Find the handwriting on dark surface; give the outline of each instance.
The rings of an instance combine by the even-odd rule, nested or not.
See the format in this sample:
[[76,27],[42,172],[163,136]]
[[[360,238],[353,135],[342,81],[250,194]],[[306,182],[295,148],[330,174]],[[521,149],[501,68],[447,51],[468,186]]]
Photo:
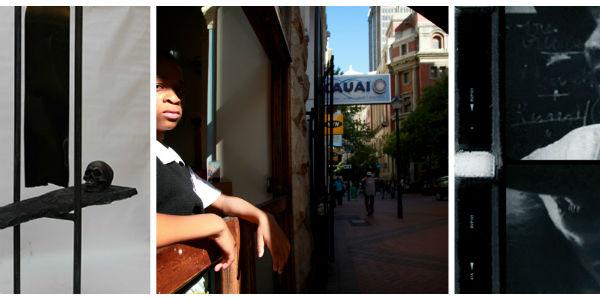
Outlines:
[[510,124],[511,127],[517,127],[526,125],[537,124],[541,124],[554,122],[558,123],[565,122],[581,122],[581,126],[587,125],[587,119],[590,107],[590,101],[588,100],[585,104],[585,108],[583,112],[578,104],[575,114],[565,113],[561,111],[550,113],[545,114],[541,113],[534,113],[528,114],[521,112],[516,112],[517,115],[520,116],[520,121]]
[[572,49],[583,49],[583,45],[582,41],[566,38],[563,36],[559,36],[559,31],[554,25],[528,21],[523,24],[519,24],[514,26],[523,30],[524,36],[522,40],[522,47],[525,49],[533,49],[541,51],[564,51]]
[[577,87],[581,86],[594,87],[590,77],[588,76],[573,77],[573,76],[568,77],[566,76],[557,76],[555,77],[548,78],[544,85],[546,87],[557,87],[562,88],[572,86]]
[[567,24],[565,20],[547,15],[535,14],[508,14],[506,19],[505,44],[505,77],[506,117],[503,125],[507,130],[505,150],[509,157],[519,159],[537,148],[545,146],[557,140],[572,130],[598,121],[596,84],[590,74],[583,47],[587,37],[585,33],[575,34],[579,24]]

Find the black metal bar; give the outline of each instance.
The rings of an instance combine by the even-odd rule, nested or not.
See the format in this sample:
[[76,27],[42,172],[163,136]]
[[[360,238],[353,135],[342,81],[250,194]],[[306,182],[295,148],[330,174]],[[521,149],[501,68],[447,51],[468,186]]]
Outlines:
[[79,6],[75,8],[75,68],[74,79],[75,83],[74,88],[74,137],[75,141],[74,146],[74,184],[75,188],[74,203],[74,261],[73,284],[73,293],[77,294],[81,293],[81,201],[82,196],[81,177],[82,139],[82,45],[82,7]]
[[397,218],[403,219],[403,213],[402,192],[401,169],[400,153],[399,134],[400,128],[399,109],[395,109],[395,122],[396,120],[395,136],[396,142],[395,140],[396,159],[395,157],[396,165],[396,188],[397,210]]
[[315,48],[314,59],[315,76],[314,80],[315,84],[314,89],[315,94],[314,97],[315,121],[315,153],[317,154],[315,157],[315,165],[317,169],[316,176],[317,192],[320,197],[325,193],[324,187],[323,168],[325,164],[324,157],[324,141],[322,137],[324,118],[324,109],[322,93],[322,84],[323,70],[321,52],[322,48],[321,41],[321,7],[315,7],[315,39],[314,44]]
[[[20,202],[21,168],[20,159],[21,161],[21,72],[21,52],[22,12],[21,7],[16,6],[14,10],[14,157],[13,166],[14,170],[13,183],[13,202]],[[18,225],[13,227],[13,289],[15,294],[20,294],[20,226]]]
[[310,168],[309,173],[310,177],[309,182],[309,186],[311,206],[311,214],[316,217],[317,213],[316,207],[317,207],[315,199],[315,174],[314,169],[315,171],[314,162],[314,136],[315,138],[314,131],[315,118],[314,107],[314,97],[313,99],[313,108],[311,108],[311,111],[307,112],[306,115],[309,119],[308,125],[309,143],[309,156]]
[[329,194],[331,209],[329,212],[329,241],[330,245],[329,250],[329,258],[331,262],[335,261],[334,240],[334,211],[335,203],[333,181],[333,141],[333,121],[335,108],[333,102],[333,87],[334,57],[332,54],[327,71],[326,84],[330,87],[327,89],[329,104],[328,110],[329,118],[328,126],[329,132],[329,153],[327,170],[329,179]]
[[324,167],[326,164],[325,158],[324,131],[324,102],[322,90],[323,77],[322,48],[323,50],[322,40],[321,17],[322,7],[317,6],[314,10],[314,50],[314,70],[314,76],[313,80],[314,88],[314,103],[312,113],[313,119],[313,160],[311,164],[314,185],[314,189],[313,193],[316,213],[314,222],[315,226],[317,261],[317,278],[316,282],[324,283],[327,279],[328,249],[328,239],[327,220],[328,207],[325,186],[325,171]]

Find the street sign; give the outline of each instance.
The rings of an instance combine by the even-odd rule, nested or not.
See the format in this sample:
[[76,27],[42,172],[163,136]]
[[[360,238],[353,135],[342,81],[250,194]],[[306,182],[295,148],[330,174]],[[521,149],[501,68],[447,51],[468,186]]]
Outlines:
[[[353,105],[384,104],[388,104],[391,102],[390,79],[390,74],[375,74],[373,75],[342,75],[334,76],[333,89],[334,105]],[[329,84],[325,87],[327,92],[329,92]]]
[[333,138],[333,145],[334,147],[338,147],[338,149],[342,147],[343,145],[343,140],[342,135],[334,135]]
[[329,114],[327,116],[327,120],[325,123],[325,134],[328,135],[329,133],[329,128],[333,127],[333,135],[342,135],[344,131],[343,130],[344,117],[342,113],[338,109],[333,115],[333,120],[331,120],[331,118]]

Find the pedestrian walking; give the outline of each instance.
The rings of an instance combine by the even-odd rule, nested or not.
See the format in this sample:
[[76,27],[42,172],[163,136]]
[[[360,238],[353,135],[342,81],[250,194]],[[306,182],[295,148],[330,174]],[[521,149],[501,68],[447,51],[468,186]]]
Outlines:
[[368,216],[374,215],[373,214],[374,210],[374,201],[376,189],[376,180],[371,172],[367,172],[367,176],[364,180],[364,184],[365,204],[366,208]]
[[335,196],[338,205],[342,205],[342,203],[344,192],[344,183],[341,177],[337,177],[334,182],[335,193],[334,197]]

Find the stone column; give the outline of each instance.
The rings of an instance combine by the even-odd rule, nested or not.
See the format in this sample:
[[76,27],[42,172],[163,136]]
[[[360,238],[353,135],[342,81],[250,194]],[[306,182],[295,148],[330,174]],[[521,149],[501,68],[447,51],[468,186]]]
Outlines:
[[208,82],[207,93],[207,168],[209,163],[216,160],[216,108],[217,104],[216,85],[217,81],[216,72],[216,59],[217,43],[216,38],[218,6],[208,6],[201,8],[206,21],[208,32],[209,41],[208,50],[208,75],[207,82]]

